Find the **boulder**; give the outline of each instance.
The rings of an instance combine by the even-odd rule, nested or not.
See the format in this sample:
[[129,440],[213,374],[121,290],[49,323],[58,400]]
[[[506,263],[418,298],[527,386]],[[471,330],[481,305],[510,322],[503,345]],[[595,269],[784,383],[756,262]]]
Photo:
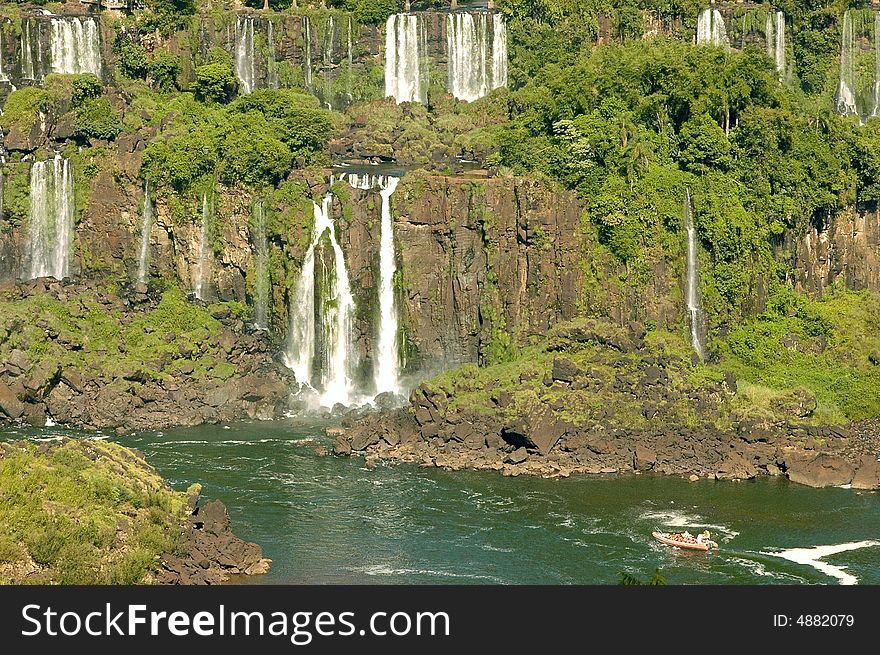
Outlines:
[[14,349],[10,353],[6,361],[6,370],[18,375],[30,371],[33,365],[27,355],[22,351],[18,349]]
[[0,413],[11,419],[19,419],[25,412],[25,406],[2,380],[0,380]]
[[855,471],[852,465],[839,457],[823,453],[811,458],[803,456],[792,458],[786,462],[788,476],[791,481],[813,487],[841,486],[850,483],[853,479]]
[[508,455],[505,459],[505,463],[515,464],[519,464],[525,462],[528,458],[528,452],[524,447],[520,447]]
[[552,371],[552,380],[570,384],[575,380],[582,371],[571,359],[560,357],[554,359]]
[[340,437],[341,438],[337,438],[334,444],[333,449],[334,454],[341,456],[346,456],[351,454],[352,450],[351,445],[344,438]]
[[633,466],[635,470],[642,471],[650,470],[656,464],[657,456],[655,451],[638,443],[635,448],[633,459]]
[[571,425],[557,418],[548,407],[542,406],[531,413],[512,422],[502,428],[501,436],[508,443],[516,447],[523,447],[537,450],[544,455],[549,453],[564,434],[571,429]]
[[880,489],[880,462],[872,455],[865,455],[855,473],[851,482],[852,488],[868,490]]

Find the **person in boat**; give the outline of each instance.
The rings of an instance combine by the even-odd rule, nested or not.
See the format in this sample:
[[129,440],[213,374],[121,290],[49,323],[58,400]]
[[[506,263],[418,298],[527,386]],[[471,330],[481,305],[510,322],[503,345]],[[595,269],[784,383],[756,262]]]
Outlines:
[[696,538],[696,543],[700,544],[704,544],[710,540],[710,534],[708,530],[703,531],[705,532],[699,534]]
[[681,540],[687,542],[692,541],[693,537],[687,530],[680,534],[680,536]]

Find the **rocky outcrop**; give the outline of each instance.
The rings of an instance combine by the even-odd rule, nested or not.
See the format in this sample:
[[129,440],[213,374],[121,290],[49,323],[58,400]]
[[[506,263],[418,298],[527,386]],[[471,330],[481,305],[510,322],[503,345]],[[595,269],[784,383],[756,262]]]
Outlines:
[[267,573],[272,561],[263,557],[262,549],[258,544],[244,541],[233,534],[228,512],[225,505],[219,500],[210,501],[199,507],[199,491],[191,491],[189,499],[190,513],[187,519],[181,541],[182,555],[164,554],[161,559],[161,567],[154,575],[154,581],[160,584],[183,585],[208,585],[226,583],[233,575],[258,575]]
[[[226,307],[219,307],[209,319],[213,332],[198,332],[203,336],[196,342],[171,330],[163,333],[152,351],[144,351],[140,358],[120,369],[120,361],[127,361],[126,329],[131,339],[146,339],[154,327],[132,328],[132,324],[159,310],[160,298],[136,291],[124,292],[118,296],[102,293],[93,285],[67,284],[52,280],[38,280],[6,289],[6,300],[23,302],[35,295],[66,317],[67,327],[57,322],[57,315],[34,313],[35,326],[24,328],[18,314],[0,316],[0,351],[5,357],[0,372],[0,421],[21,421],[43,426],[47,419],[91,430],[110,429],[120,432],[250,418],[271,419],[287,410],[292,379],[287,368],[273,360],[278,347],[265,332],[253,332]],[[119,332],[119,343],[92,345],[90,311],[116,318],[102,328]],[[41,354],[33,361],[25,351],[30,348]]]

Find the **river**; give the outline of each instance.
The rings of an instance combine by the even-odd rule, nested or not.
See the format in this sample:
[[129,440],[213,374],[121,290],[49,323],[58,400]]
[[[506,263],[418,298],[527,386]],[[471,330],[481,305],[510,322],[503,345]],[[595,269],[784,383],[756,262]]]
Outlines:
[[[557,480],[522,477],[512,478],[489,472],[457,472],[382,464],[370,471],[359,458],[318,457],[315,447],[330,444],[320,425],[288,421],[154,431],[110,439],[140,450],[176,489],[201,481],[205,498],[221,498],[229,508],[235,532],[244,539],[258,542],[274,562],[270,574],[248,581],[252,583],[531,584],[617,584],[623,571],[647,579],[659,568],[669,584],[880,584],[880,494],[836,488],[812,489],[774,478],[743,482],[689,481],[677,478],[646,475],[579,477]],[[652,540],[653,529],[710,531],[721,546],[715,553],[681,552]],[[52,428],[0,431],[0,438],[52,439],[72,431]]]

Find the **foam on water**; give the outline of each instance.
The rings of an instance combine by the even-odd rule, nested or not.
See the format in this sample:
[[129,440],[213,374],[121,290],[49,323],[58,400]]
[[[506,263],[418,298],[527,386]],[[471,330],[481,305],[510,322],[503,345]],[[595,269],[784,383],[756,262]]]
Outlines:
[[714,524],[706,522],[704,518],[698,514],[688,514],[681,510],[652,510],[641,513],[639,518],[643,520],[656,522],[663,527],[678,528],[709,529],[721,534],[730,539],[731,539],[741,534],[727,526]]
[[800,564],[810,566],[831,577],[838,579],[840,585],[858,585],[858,578],[846,571],[847,567],[843,565],[838,566],[822,561],[823,558],[840,553],[868,547],[880,546],[880,541],[864,540],[866,541],[851,542],[833,545],[818,546],[807,548],[793,548],[775,552],[766,552],[761,554],[782,558]]

